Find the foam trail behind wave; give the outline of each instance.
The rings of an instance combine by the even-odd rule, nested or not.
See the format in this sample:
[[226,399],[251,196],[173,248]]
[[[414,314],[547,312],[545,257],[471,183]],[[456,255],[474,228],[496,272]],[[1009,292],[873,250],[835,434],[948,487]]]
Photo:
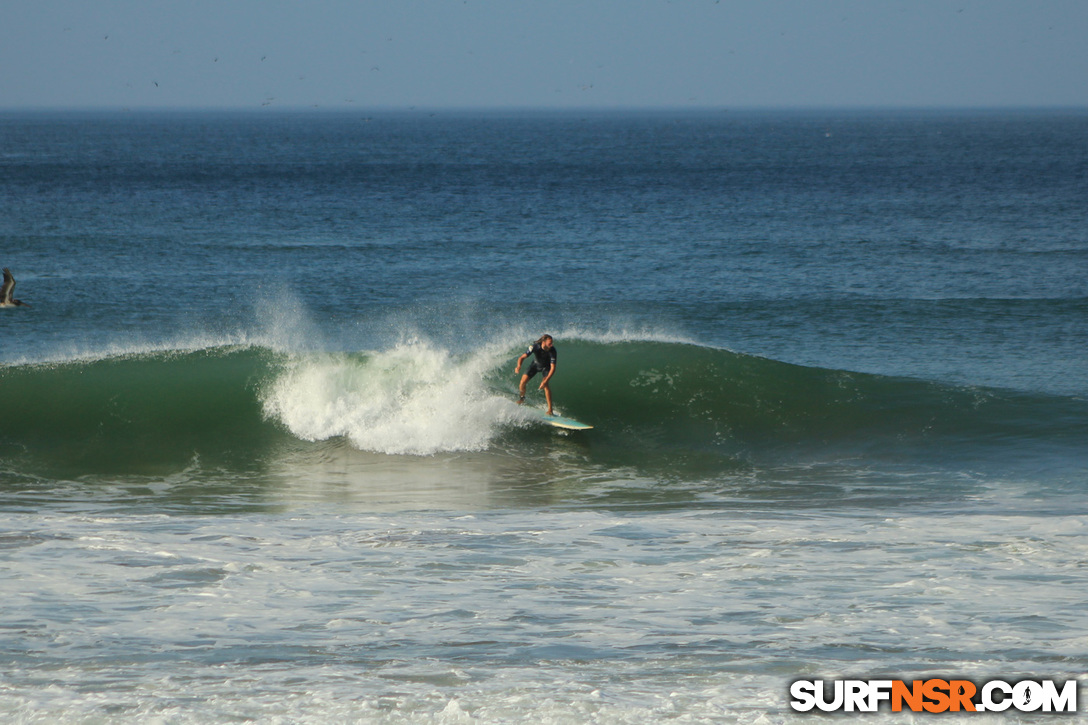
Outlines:
[[485,349],[465,359],[455,359],[449,352],[418,340],[401,343],[387,350],[365,354],[324,354],[294,358],[263,394],[264,411],[301,439],[313,441],[343,436],[359,449],[389,454],[427,455],[444,451],[484,450],[501,428],[519,424],[527,417],[510,399],[486,389],[485,373],[496,365],[498,351]]

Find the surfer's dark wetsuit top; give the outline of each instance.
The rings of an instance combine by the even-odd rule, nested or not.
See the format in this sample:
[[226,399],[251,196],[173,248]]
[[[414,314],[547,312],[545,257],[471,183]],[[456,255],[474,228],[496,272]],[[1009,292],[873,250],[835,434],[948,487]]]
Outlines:
[[528,349],[526,354],[532,354],[534,359],[526,373],[530,379],[540,372],[546,373],[557,361],[557,353],[556,348],[553,344],[550,350],[544,350],[539,343],[533,343]]

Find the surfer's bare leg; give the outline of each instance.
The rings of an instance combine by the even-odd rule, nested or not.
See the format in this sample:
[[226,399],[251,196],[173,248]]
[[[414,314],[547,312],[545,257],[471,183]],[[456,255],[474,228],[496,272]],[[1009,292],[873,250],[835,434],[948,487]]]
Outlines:
[[522,376],[519,387],[519,397],[518,404],[521,405],[524,401],[526,390],[527,383],[530,377],[527,374]]
[[546,399],[548,408],[547,413],[549,415],[554,415],[552,399],[550,387],[546,382],[541,386],[545,394]]

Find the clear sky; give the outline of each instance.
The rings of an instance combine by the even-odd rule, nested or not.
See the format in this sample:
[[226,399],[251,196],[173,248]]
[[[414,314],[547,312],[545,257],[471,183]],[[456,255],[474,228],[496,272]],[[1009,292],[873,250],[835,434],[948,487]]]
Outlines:
[[641,107],[682,108],[942,107],[1088,106],[1088,0],[305,0],[0,0],[0,109],[85,108],[594,108]]

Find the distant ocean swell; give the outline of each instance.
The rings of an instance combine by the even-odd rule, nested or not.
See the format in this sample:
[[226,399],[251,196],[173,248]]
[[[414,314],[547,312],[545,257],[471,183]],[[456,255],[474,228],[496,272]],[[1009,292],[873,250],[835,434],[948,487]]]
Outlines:
[[[470,355],[457,355],[426,341],[413,341],[375,352],[289,354],[258,346],[226,346],[179,352],[155,352],[67,362],[12,365],[0,368],[0,458],[57,461],[94,473],[187,461],[193,454],[223,462],[257,460],[279,445],[343,439],[358,449],[392,456],[487,450],[512,436],[520,440],[557,435],[515,404],[517,346],[491,344]],[[693,344],[638,340],[564,340],[554,389],[559,410],[597,426],[585,438],[588,456],[610,460],[626,451],[666,455],[682,452],[709,454],[723,461],[791,461],[858,456],[872,460],[982,460],[1005,456],[1077,456],[1088,436],[1088,402],[1077,398],[968,387],[799,366]],[[529,403],[544,402],[532,384]]]

